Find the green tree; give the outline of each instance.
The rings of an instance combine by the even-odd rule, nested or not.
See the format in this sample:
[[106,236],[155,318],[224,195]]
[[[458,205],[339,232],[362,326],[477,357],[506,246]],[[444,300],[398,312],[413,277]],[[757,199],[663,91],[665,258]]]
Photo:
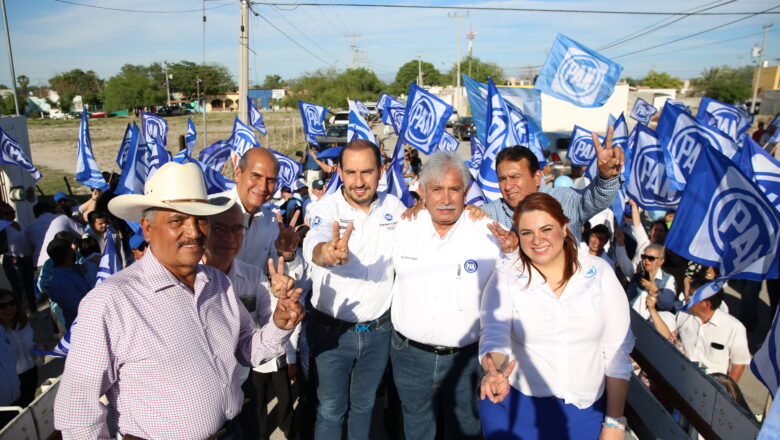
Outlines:
[[[228,68],[223,65],[214,63],[202,65],[189,61],[184,60],[176,63],[168,64],[168,74],[173,76],[170,80],[170,88],[171,92],[180,92],[187,98],[191,100],[195,99],[199,88],[201,93],[212,94],[217,94],[235,91],[237,87]],[[164,73],[160,64],[160,78],[164,88],[165,80]],[[152,76],[157,80],[156,74]],[[156,64],[149,67],[155,67],[156,71]]]
[[682,81],[678,78],[670,76],[667,72],[657,72],[654,70],[650,70],[644,78],[639,83],[640,85],[652,88],[656,88],[677,89],[682,85]]
[[161,105],[166,102],[166,97],[164,81],[164,74],[158,62],[149,66],[127,64],[122,67],[120,73],[109,79],[105,87],[104,94],[106,109],[110,111],[120,110],[146,106]]
[[287,86],[287,82],[283,80],[281,76],[277,74],[270,75],[266,75],[263,84],[259,87],[262,89],[279,89],[283,88]]
[[421,69],[423,76],[423,84],[431,86],[440,85],[442,80],[440,71],[431,63],[424,61],[412,60],[402,65],[399,69],[395,77],[395,81],[390,86],[390,93],[397,95],[407,93],[412,81],[418,81],[418,74]]
[[30,81],[28,77],[24,75],[21,75],[17,77],[17,82],[18,86],[19,94],[26,97],[28,94]]
[[357,68],[340,71],[333,69],[322,69],[312,73],[308,73],[298,78],[291,80],[288,87],[289,92],[282,103],[286,106],[295,107],[299,99],[333,108],[341,108],[347,106],[346,99],[358,99],[364,101],[369,101],[377,99],[386,85],[380,81],[374,72],[364,68]]
[[732,104],[740,102],[750,98],[752,91],[751,86],[754,66],[745,66],[741,68],[732,68],[728,66],[712,67],[703,70],[701,76],[693,80],[692,84],[702,90],[706,96],[727,103]]
[[56,75],[49,79],[49,86],[59,94],[61,108],[65,111],[69,111],[74,97],[80,94],[83,102],[93,107],[99,106],[101,102],[101,94],[106,81],[100,79],[94,71],[89,70],[85,72],[80,69],[74,69],[70,71]]
[[[471,63],[471,73],[470,77],[479,82],[486,83],[488,77],[492,78],[495,83],[499,85],[503,83],[504,76],[504,72],[496,63],[484,62],[477,57],[467,57],[462,60],[460,70],[462,74],[469,75],[469,60]],[[452,86],[456,84],[457,64],[454,64],[448,73],[448,78],[442,80],[442,83],[448,83],[451,81]]]

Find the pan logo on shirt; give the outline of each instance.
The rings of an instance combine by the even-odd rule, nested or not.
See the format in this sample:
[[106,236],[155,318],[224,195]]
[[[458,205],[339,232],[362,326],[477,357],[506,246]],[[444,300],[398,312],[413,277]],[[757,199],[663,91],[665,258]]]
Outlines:
[[597,272],[594,266],[590,266],[584,275],[585,278],[589,278],[593,277],[596,273]]
[[468,273],[472,273],[476,272],[478,268],[478,264],[475,260],[471,259],[465,262],[463,268],[464,266],[464,270]]
[[384,216],[384,219],[389,222],[393,220],[393,218],[392,214],[388,213],[387,212]]
[[312,221],[312,226],[318,226],[320,223],[321,225],[322,220],[319,216],[315,216]]

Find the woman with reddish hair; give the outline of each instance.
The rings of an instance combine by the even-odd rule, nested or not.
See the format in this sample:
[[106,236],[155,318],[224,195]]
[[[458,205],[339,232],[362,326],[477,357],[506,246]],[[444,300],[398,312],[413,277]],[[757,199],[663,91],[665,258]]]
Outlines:
[[493,274],[483,293],[481,311],[480,362],[485,373],[481,385],[480,415],[485,439],[623,439],[626,422],[623,413],[631,370],[629,355],[633,345],[627,298],[611,267],[601,258],[577,252],[577,245],[560,204],[548,194],[535,193],[526,197],[516,208],[513,222],[520,239],[519,256],[514,263],[505,265]]

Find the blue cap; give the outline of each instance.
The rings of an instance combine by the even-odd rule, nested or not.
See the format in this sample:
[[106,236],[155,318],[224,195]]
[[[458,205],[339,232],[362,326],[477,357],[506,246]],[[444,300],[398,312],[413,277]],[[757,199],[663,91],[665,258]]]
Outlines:
[[560,187],[569,188],[573,186],[573,182],[571,178],[567,176],[558,176],[554,181],[553,183],[553,187],[558,188]]
[[131,249],[138,249],[144,242],[144,238],[142,234],[134,234],[134,235],[130,237],[129,242]]
[[70,198],[69,197],[69,196],[63,192],[56,192],[53,197],[55,202],[59,202],[61,200]]

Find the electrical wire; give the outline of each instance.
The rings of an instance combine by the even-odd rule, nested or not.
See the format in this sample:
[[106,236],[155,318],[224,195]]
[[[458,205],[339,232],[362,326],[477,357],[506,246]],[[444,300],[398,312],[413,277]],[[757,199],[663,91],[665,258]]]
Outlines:
[[334,63],[329,63],[322,58],[294,39],[261,14],[256,12],[254,14],[262,19],[293,43],[302,49],[310,55],[321,62],[328,67],[332,67]]
[[[204,8],[185,10],[136,10],[132,9],[118,8],[94,5],[87,4],[66,0],[53,0],[56,2],[91,8],[113,11],[135,13],[162,14],[187,13],[198,12],[202,12]],[[215,9],[233,5],[233,2],[228,3],[216,6],[205,8],[207,10]]]
[[308,34],[304,32],[277,10],[280,8],[271,9],[294,29],[305,38],[313,45],[317,48],[324,54],[333,59],[336,59],[316,42],[310,38]]
[[[764,34],[762,32],[758,32],[739,36],[717,41],[694,46],[692,46],[676,50],[664,52],[633,56],[628,59],[639,59],[652,56],[657,56],[661,55],[674,54],[685,51],[696,49],[703,47],[734,41],[744,38],[755,36]],[[768,31],[768,32],[780,31],[780,28],[776,28]]]

